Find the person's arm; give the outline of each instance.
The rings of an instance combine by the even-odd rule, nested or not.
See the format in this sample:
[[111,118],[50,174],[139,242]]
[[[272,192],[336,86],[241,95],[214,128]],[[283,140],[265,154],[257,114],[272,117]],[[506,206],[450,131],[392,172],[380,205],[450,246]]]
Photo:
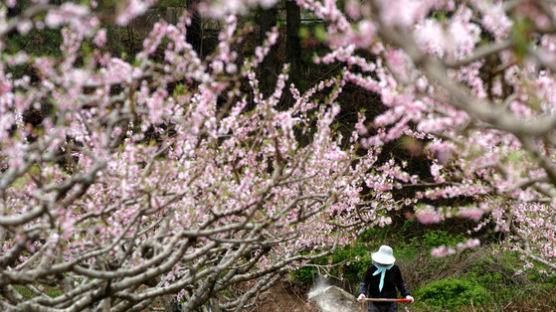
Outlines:
[[395,266],[396,271],[395,274],[395,280],[396,286],[400,292],[403,297],[411,296],[407,285],[403,279],[401,273],[401,271],[398,266]]
[[367,288],[369,284],[372,272],[370,272],[370,268],[368,268],[365,273],[359,286],[358,295],[364,294],[366,297],[367,289]]

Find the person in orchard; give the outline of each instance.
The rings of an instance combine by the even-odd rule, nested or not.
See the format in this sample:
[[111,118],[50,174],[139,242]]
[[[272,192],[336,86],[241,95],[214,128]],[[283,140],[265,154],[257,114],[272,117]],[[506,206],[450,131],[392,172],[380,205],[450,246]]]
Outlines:
[[[410,294],[408,287],[402,278],[401,272],[398,266],[394,264],[396,259],[393,254],[393,250],[390,246],[382,245],[377,252],[371,253],[371,258],[373,262],[368,268],[365,273],[359,287],[357,300],[363,303],[369,294],[369,298],[389,298],[393,299],[397,298],[396,288],[404,298],[410,299],[410,304],[415,300]],[[368,312],[398,312],[398,302],[368,302]]]

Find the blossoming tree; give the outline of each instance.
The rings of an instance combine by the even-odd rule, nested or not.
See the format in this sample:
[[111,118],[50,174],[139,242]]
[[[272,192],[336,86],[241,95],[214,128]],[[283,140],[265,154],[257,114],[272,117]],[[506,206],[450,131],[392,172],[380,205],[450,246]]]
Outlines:
[[[245,306],[292,268],[349,241],[348,231],[363,220],[384,224],[390,220],[375,207],[378,202],[384,210],[396,207],[387,186],[372,194],[372,207],[358,197],[363,183],[376,183],[404,175],[398,166],[384,166],[371,172],[378,150],[372,149],[364,156],[356,156],[357,131],[345,139],[330,127],[341,108],[334,102],[346,80],[332,77],[301,93],[291,86],[295,104],[287,109],[276,109],[287,79],[287,66],[280,76],[274,92],[266,98],[259,92],[256,70],[277,38],[277,31],[270,32],[264,45],[256,48],[252,57],[241,59],[236,49],[250,29],[238,27],[235,15],[226,15],[215,53],[201,60],[186,40],[188,18],[185,14],[176,25],[158,22],[132,62],[112,56],[106,49],[107,34],[99,19],[103,13],[92,0],[89,6],[70,2],[30,1],[21,14],[8,16],[6,11],[17,3],[9,0],[0,10],[0,48],[5,48],[11,34],[27,35],[33,28],[59,30],[63,39],[59,56],[32,55],[23,50],[13,54],[3,53],[0,68],[0,192],[2,196],[0,222],[1,253],[0,258],[0,306],[3,311],[142,311],[160,296],[177,294],[184,310],[193,311],[210,302],[213,309],[236,311]],[[114,22],[123,26],[147,8],[149,3],[128,1],[114,17]],[[23,296],[15,286],[26,288],[33,295]],[[237,294],[237,284],[250,289]],[[339,147],[347,141],[352,143],[349,149]]]
[[[425,145],[424,152],[431,162],[430,171],[432,179],[423,180],[416,177],[408,187],[421,187],[412,200],[417,218],[424,223],[435,223],[454,216],[466,217],[479,222],[475,231],[491,223],[505,234],[508,248],[522,252],[525,266],[532,267],[531,259],[551,270],[555,270],[556,196],[556,105],[552,91],[555,83],[555,53],[556,5],[550,1],[500,1],[478,0],[463,1],[439,0],[408,1],[398,0],[346,1],[342,8],[334,1],[321,1],[300,0],[296,2],[328,22],[327,36],[332,52],[316,59],[323,63],[340,62],[345,64],[346,80],[379,94],[387,110],[367,125],[376,130],[361,141],[367,146],[379,146],[405,136],[418,145]],[[443,199],[458,199],[466,204],[449,207],[436,204]],[[443,246],[432,253],[438,256],[452,253],[456,250]],[[370,52],[372,59],[361,57],[359,51]],[[470,240],[459,248],[476,245],[478,241]]]

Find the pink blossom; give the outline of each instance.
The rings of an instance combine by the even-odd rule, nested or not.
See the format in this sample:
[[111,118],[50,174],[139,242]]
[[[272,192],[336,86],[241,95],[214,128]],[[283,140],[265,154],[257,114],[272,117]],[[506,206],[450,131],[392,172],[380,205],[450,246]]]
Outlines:
[[457,59],[462,58],[468,55],[472,52],[480,38],[480,30],[479,26],[471,22],[472,12],[468,7],[461,6],[455,14],[448,27],[449,35],[449,39],[447,37],[448,47]]
[[463,217],[468,218],[476,222],[480,220],[484,213],[485,212],[481,209],[476,207],[468,208],[464,207],[459,209],[458,214],[459,216]]
[[96,46],[100,48],[104,47],[105,44],[107,39],[106,34],[106,29],[103,28],[98,31],[97,34],[93,40]]
[[25,21],[22,21],[17,24],[17,29],[20,34],[25,35],[32,29],[33,25],[32,22],[28,20],[23,20]]
[[123,8],[119,13],[116,18],[116,23],[121,26],[125,26],[132,20],[136,17],[146,12],[148,8],[154,4],[157,0],[127,0]]
[[415,214],[420,223],[427,224],[431,224],[438,223],[444,220],[445,219],[444,214],[436,209],[432,206],[428,205],[425,205],[416,210]]
[[62,25],[70,23],[75,26],[79,25],[81,23],[80,19],[86,16],[90,11],[88,7],[70,2],[66,2],[61,5],[58,10],[52,10],[47,13],[45,20],[46,25],[52,28],[56,28]]
[[461,251],[465,249],[472,248],[476,247],[480,245],[480,240],[478,239],[471,239],[464,242],[461,242],[457,244],[457,250],[460,251]]
[[456,253],[456,250],[452,248],[447,247],[443,245],[441,246],[440,246],[431,250],[431,254],[433,257],[440,258],[448,256]]
[[507,36],[509,30],[513,24],[511,20],[505,15],[503,8],[503,2],[498,2],[491,5],[486,5],[482,7],[483,14],[482,22],[485,27],[494,34],[497,39],[503,38]]
[[445,46],[447,39],[441,25],[438,21],[431,19],[426,19],[422,24],[418,24],[415,29],[415,36],[419,44],[424,47],[426,51],[432,54],[442,57],[446,48]]

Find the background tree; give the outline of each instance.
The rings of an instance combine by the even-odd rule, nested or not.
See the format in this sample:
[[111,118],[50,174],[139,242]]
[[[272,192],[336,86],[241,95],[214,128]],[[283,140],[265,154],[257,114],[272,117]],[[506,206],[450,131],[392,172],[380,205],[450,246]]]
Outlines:
[[187,29],[187,42],[191,44],[194,50],[199,54],[201,53],[202,39],[202,25],[201,18],[198,11],[199,4],[200,0],[186,0],[186,8],[190,15],[191,22]]
[[300,41],[300,33],[301,15],[300,8],[295,1],[286,1],[286,24],[287,28],[286,33],[286,60],[290,67],[290,72],[291,82],[295,85],[299,87],[302,76],[300,68],[301,66],[301,59],[302,51]]
[[[278,58],[278,51],[277,47],[273,45],[268,52],[268,56],[264,58],[260,67],[261,92],[266,96],[273,94],[280,70],[280,66]],[[279,11],[277,7],[263,8],[259,8],[256,20],[257,24],[259,27],[259,44],[262,44],[274,27],[277,27]]]
[[[255,73],[278,36],[276,29],[247,59],[239,59],[238,48],[252,28],[238,28],[236,16],[226,16],[216,52],[202,60],[187,41],[188,15],[182,16],[177,24],[156,23],[139,53],[120,60],[108,51],[107,32],[99,20],[103,8],[67,2],[61,4],[30,3],[17,17],[2,15],[0,35],[5,46],[7,34],[15,30],[25,37],[31,27],[46,27],[61,34],[59,55],[38,55],[24,51],[3,54],[0,66],[0,187],[1,199],[0,233],[3,252],[0,258],[0,305],[3,311],[141,311],[162,295],[176,295],[185,311],[194,311],[209,303],[216,309],[236,311],[251,304],[259,294],[292,269],[349,241],[348,231],[358,223],[358,213],[372,213],[379,218],[383,213],[369,209],[357,210],[366,203],[357,195],[365,178],[374,180],[401,174],[397,166],[371,171],[377,150],[358,157],[354,148],[341,149],[343,139],[331,126],[340,109],[335,102],[345,80],[332,77],[301,93],[292,87],[294,106],[277,110],[288,77],[286,68],[278,77],[273,93],[263,96]],[[112,22],[124,26],[148,8],[132,1],[121,4]],[[45,105],[51,108],[32,123],[21,117]],[[372,199],[386,204],[388,190],[376,192]],[[16,290],[21,286],[33,294],[25,297]],[[248,292],[236,292],[238,285],[249,285]],[[354,144],[359,137],[356,131],[349,138]],[[33,74],[17,71],[22,66]],[[306,137],[302,145],[298,140],[299,136]]]
[[[418,1],[365,1],[346,1],[344,8],[338,8],[333,1],[297,1],[304,7],[328,22],[327,38],[334,51],[317,59],[321,63],[339,62],[346,65],[347,80],[380,95],[383,103],[388,109],[367,125],[378,131],[362,141],[365,146],[379,146],[407,135],[418,149],[424,143],[423,151],[429,158],[431,179],[419,181],[418,177],[405,187],[420,187],[414,197],[406,202],[422,223],[436,223],[452,217],[463,216],[479,222],[474,231],[490,224],[507,236],[508,248],[522,252],[527,258],[524,266],[531,267],[530,259],[554,270],[554,211],[556,154],[554,141],[556,124],[555,105],[545,88],[554,82],[552,41],[554,28],[553,3],[545,1],[506,2],[496,1]],[[370,52],[373,57],[366,59],[357,54],[360,49]],[[450,253],[454,249],[444,248],[435,255]]]

